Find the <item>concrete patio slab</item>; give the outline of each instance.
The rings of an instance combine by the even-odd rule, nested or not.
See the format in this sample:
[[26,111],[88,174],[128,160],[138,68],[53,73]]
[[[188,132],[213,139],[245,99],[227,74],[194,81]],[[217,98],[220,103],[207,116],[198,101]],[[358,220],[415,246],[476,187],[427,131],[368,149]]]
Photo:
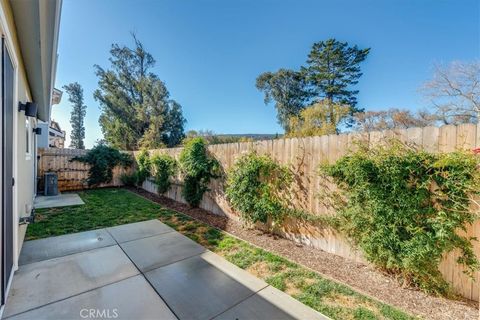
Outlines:
[[21,267],[15,274],[4,313],[5,317],[23,312],[100,287],[138,274],[140,273],[117,245],[92,250],[63,257],[27,264]]
[[[267,284],[242,271],[233,265],[227,267],[228,262],[224,261],[219,269],[201,255],[189,258],[145,273],[146,278],[178,317],[182,319],[210,319],[223,312],[267,286]],[[226,271],[235,276],[234,278],[225,272]],[[216,264],[220,261],[215,259]]]
[[142,272],[146,272],[150,270],[188,258],[201,253],[205,251],[205,248],[193,241],[177,232],[168,233],[123,243],[119,244],[128,256]]
[[314,320],[328,320],[328,318],[308,307],[284,293],[275,288],[268,286],[249,298],[230,309],[224,313],[214,318],[216,320],[258,319],[294,320],[296,319],[301,320],[305,319]]
[[207,251],[198,256],[201,259],[233,279],[241,283],[245,286],[253,291],[257,291],[267,286],[268,284],[262,280],[254,276],[250,273],[244,270],[229,262],[223,258],[216,254],[210,251]]
[[153,236],[165,233],[175,231],[171,228],[158,220],[149,220],[147,221],[117,226],[106,229],[113,237],[119,243],[130,241]]
[[[3,315],[7,319],[84,319],[88,318],[117,319],[211,319],[215,317],[221,319],[327,319],[289,296],[269,286],[264,282],[157,221],[153,220],[108,229],[123,243],[118,244],[106,229],[96,230],[26,242],[21,259],[23,263],[15,273]],[[144,237],[134,241],[134,237]]]
[[[177,319],[167,306],[148,283],[143,276],[139,275],[100,288],[36,309],[8,318],[10,320],[50,320],[83,319],[87,318],[92,319],[107,318],[121,320],[148,320],[153,319],[172,320]],[[90,316],[90,310],[94,310],[94,317]]]
[[23,245],[19,259],[19,265],[22,265],[45,260],[64,256],[89,250],[109,246],[116,245],[115,241],[109,233],[104,229],[90,231],[42,239],[30,241],[26,241]]
[[84,201],[80,198],[78,194],[74,193],[67,193],[54,196],[37,196],[34,201],[34,206],[36,209],[45,208],[62,207],[66,206],[85,205]]

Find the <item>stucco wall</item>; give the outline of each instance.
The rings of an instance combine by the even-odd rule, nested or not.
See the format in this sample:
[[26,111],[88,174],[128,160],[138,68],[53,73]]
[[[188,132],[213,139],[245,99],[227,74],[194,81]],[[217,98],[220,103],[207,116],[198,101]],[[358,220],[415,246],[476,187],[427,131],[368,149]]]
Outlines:
[[[33,118],[28,118],[29,124],[27,129],[26,119],[24,112],[17,112],[17,129],[16,133],[17,139],[17,148],[16,152],[17,156],[17,168],[15,177],[17,185],[18,194],[17,195],[17,210],[19,218],[30,214],[32,208],[34,196],[34,172],[36,154],[34,140],[36,138],[32,131],[36,124],[36,120]],[[23,102],[27,100],[24,89],[25,83],[19,80],[19,86],[18,97],[19,101]],[[27,130],[28,130],[29,139],[28,154],[27,152]]]
[[[35,193],[35,167],[36,151],[35,142],[36,136],[32,132],[36,125],[36,119],[28,117],[28,129],[24,112],[19,112],[14,109],[14,118],[16,115],[16,129],[14,133],[16,141],[15,147],[16,161],[14,157],[14,176],[16,183],[14,194],[16,204],[14,207],[14,221],[17,225],[16,235],[17,237],[17,246],[16,251],[18,256],[23,243],[25,233],[24,230],[26,225],[22,226],[18,225],[19,218],[30,215],[33,205]],[[30,101],[27,82],[21,73],[17,73],[18,77],[17,84],[17,99],[16,103]],[[29,136],[29,151],[27,154],[27,129]]]

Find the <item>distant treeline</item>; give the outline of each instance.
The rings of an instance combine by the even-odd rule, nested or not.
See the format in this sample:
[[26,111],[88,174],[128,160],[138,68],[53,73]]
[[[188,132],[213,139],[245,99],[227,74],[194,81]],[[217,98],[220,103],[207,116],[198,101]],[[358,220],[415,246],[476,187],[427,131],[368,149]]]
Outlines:
[[240,142],[246,142],[262,140],[267,140],[281,138],[285,135],[281,134],[217,134],[212,131],[208,130],[202,130],[198,131],[192,130],[187,132],[186,136],[184,143],[190,139],[196,137],[202,137],[210,144],[218,144]]

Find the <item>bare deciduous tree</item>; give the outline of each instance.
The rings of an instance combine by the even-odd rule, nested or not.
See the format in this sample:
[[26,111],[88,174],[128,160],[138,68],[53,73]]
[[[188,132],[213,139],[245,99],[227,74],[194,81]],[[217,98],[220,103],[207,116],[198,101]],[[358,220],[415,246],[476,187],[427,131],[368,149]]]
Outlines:
[[446,124],[477,123],[480,117],[480,61],[466,62],[455,61],[447,65],[436,65],[433,78],[422,87],[422,91],[431,102],[437,111],[438,120]]
[[356,130],[365,132],[370,131],[378,131],[394,129],[404,129],[414,127],[423,127],[436,124],[436,116],[426,111],[420,111],[416,113],[412,113],[410,110],[391,108],[391,109],[379,111],[368,111],[354,114],[355,126]]

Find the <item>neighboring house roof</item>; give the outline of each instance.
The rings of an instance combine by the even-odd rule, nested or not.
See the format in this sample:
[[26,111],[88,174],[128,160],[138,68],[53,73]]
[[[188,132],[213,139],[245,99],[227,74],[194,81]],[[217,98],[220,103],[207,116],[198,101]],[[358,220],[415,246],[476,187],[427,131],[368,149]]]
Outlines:
[[50,110],[57,63],[58,34],[60,21],[60,16],[62,0],[10,0],[10,3],[14,17],[19,42],[26,73],[33,101],[38,105],[38,118],[44,121],[48,121],[50,117]]
[[52,99],[51,104],[54,105],[58,104],[62,101],[61,100],[63,93],[62,91],[54,87],[52,95]]
[[49,128],[49,136],[51,136],[53,134],[57,137],[65,138],[65,131],[62,130],[58,122],[51,120]]
[[62,132],[62,131],[58,123],[59,122],[57,122],[53,120],[52,120],[50,124],[50,128],[54,129],[60,132]]

